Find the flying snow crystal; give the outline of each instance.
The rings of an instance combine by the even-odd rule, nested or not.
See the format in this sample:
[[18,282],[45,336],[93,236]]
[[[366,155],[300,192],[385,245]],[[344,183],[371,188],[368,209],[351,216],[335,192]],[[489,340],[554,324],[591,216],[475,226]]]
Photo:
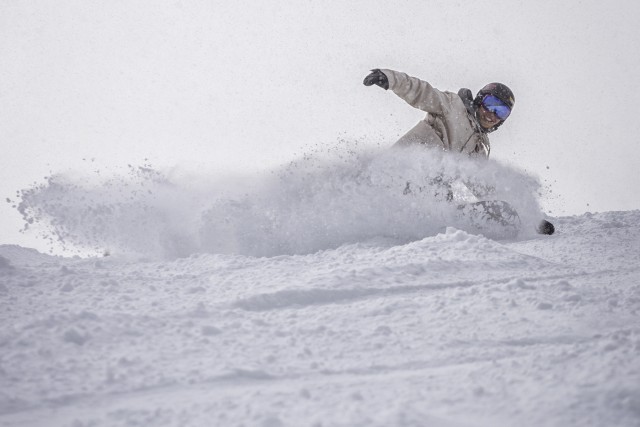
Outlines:
[[258,256],[310,253],[350,243],[384,240],[396,242],[409,242],[437,234],[450,226],[500,239],[508,236],[499,228],[478,228],[458,207],[477,199],[474,192],[487,199],[506,200],[517,210],[521,223],[521,236],[528,236],[542,216],[536,197],[540,186],[535,178],[494,161],[481,162],[419,147],[399,150],[369,151],[346,145],[308,154],[280,168],[250,175],[233,177],[190,175],[157,170],[147,165],[139,167],[130,166],[126,174],[96,172],[90,176],[66,173],[52,175],[44,183],[22,191],[18,208],[25,221],[25,229],[34,228],[54,245],[60,245],[68,250],[135,254],[160,258],[184,257],[197,252],[230,253]]

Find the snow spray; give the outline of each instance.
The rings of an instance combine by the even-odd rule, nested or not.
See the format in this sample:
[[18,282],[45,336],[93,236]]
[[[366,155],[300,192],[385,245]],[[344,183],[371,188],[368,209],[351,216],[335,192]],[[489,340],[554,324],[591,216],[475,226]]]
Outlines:
[[535,178],[495,161],[480,161],[421,147],[375,151],[345,143],[339,146],[307,154],[284,166],[250,175],[222,176],[200,173],[196,175],[155,169],[149,165],[131,166],[124,173],[56,174],[47,178],[46,182],[20,192],[20,202],[17,207],[25,221],[25,231],[32,230],[66,252],[85,254],[133,254],[151,259],[170,259],[204,252],[256,256],[270,256],[313,253],[320,250],[333,249],[345,244],[380,242],[399,244],[436,235],[449,226],[502,239],[500,230],[479,230],[460,211],[459,204],[477,199],[477,193],[496,200],[506,200],[517,210],[522,224],[520,237],[530,236],[542,216],[537,197],[540,185]]

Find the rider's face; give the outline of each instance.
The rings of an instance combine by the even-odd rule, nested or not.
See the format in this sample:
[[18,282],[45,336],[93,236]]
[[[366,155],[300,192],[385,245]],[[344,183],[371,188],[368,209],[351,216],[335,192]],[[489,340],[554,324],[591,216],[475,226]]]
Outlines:
[[482,105],[478,107],[477,114],[478,120],[481,126],[485,129],[490,129],[502,121],[493,113],[487,110],[486,110]]

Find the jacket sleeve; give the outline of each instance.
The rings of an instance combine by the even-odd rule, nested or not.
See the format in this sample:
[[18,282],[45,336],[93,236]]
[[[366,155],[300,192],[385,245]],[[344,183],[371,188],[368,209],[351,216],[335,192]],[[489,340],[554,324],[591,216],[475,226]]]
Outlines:
[[434,114],[442,114],[448,110],[450,101],[444,93],[432,87],[429,83],[403,73],[391,70],[384,69],[380,70],[387,76],[389,83],[389,88],[398,96],[414,107],[423,111]]

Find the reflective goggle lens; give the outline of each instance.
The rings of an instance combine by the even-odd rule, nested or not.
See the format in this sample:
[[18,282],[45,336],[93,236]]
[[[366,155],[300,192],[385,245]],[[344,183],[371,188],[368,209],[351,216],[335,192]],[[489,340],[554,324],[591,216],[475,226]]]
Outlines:
[[511,110],[505,103],[498,98],[492,95],[486,95],[483,99],[481,105],[487,110],[495,114],[500,120],[504,120],[509,117]]

